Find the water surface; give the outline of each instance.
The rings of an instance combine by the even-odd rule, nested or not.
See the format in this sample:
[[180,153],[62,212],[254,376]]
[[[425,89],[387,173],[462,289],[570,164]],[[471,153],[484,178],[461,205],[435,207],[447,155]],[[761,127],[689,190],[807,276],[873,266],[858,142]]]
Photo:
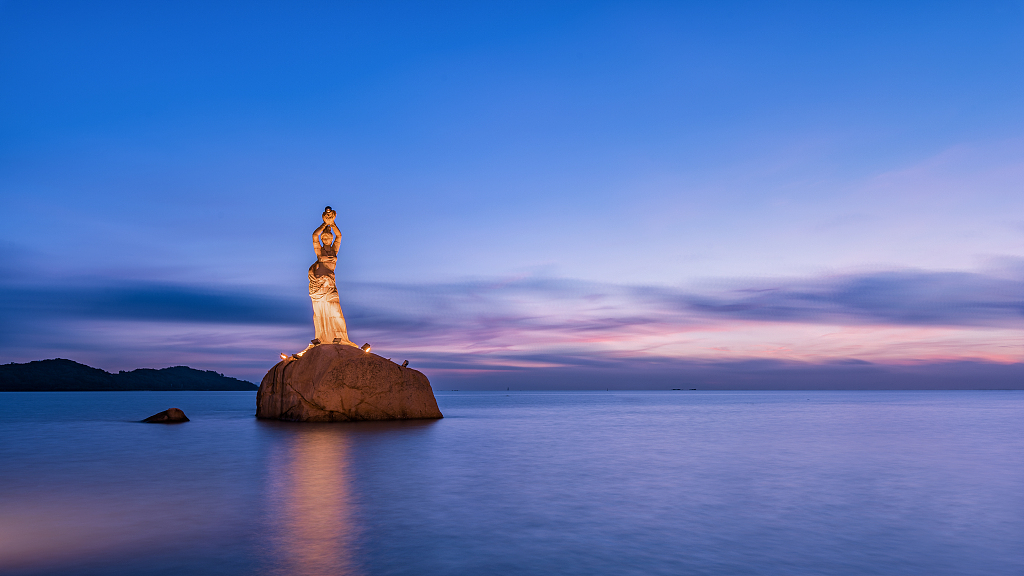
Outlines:
[[[1014,391],[914,392],[437,392],[444,420],[389,423],[298,424],[255,421],[253,392],[3,393],[0,397],[0,570],[5,574],[440,574],[719,575],[1024,574],[1024,393]],[[178,425],[143,425],[136,421],[172,406],[183,408],[193,421]]]

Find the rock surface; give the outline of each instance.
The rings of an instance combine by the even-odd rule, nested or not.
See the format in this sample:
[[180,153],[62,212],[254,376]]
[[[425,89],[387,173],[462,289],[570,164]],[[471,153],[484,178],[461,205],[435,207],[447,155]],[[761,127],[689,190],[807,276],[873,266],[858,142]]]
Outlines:
[[428,379],[421,373],[355,347],[341,344],[320,344],[308,350],[299,357],[283,360],[271,369],[263,379],[257,394],[257,418],[315,422],[442,418]]
[[172,408],[153,415],[143,420],[142,422],[149,423],[171,423],[188,422],[189,420],[182,410],[177,408]]

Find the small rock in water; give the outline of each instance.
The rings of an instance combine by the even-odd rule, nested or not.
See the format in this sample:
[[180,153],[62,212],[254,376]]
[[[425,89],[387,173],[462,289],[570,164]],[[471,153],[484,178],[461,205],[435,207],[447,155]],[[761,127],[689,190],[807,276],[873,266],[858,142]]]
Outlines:
[[171,408],[164,411],[153,415],[143,420],[142,422],[149,423],[176,423],[189,421],[189,419],[180,408]]

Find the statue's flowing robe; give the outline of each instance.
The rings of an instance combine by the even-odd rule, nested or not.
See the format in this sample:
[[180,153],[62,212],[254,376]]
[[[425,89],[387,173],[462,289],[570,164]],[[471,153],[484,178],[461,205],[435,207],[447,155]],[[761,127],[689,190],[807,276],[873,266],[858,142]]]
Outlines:
[[340,344],[356,345],[348,339],[346,323],[340,305],[339,296],[333,271],[322,276],[315,276],[316,262],[309,269],[309,292],[312,303],[316,339],[325,344],[333,343],[335,339],[340,338]]

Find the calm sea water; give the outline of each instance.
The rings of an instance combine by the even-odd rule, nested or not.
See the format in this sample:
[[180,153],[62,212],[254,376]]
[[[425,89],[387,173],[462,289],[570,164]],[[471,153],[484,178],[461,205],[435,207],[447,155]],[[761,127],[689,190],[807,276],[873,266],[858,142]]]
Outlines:
[[[1024,574],[1024,392],[682,392],[503,393],[437,392],[445,420],[425,422],[334,424],[271,423],[254,420],[254,392],[0,393],[0,571],[5,574],[440,574],[719,575]],[[171,426],[132,422],[172,406],[183,408],[193,421]]]

